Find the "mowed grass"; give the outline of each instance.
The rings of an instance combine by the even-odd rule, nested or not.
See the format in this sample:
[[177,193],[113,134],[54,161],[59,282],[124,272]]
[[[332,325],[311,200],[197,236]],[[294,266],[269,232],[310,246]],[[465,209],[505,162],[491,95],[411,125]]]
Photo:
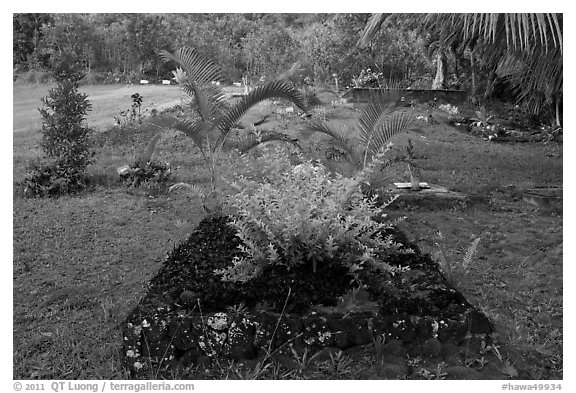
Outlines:
[[[139,93],[143,98],[141,110],[144,113],[153,109],[161,110],[179,103],[182,97],[179,87],[172,85],[89,85],[81,86],[79,90],[89,96],[92,107],[86,118],[89,125],[98,129],[104,129],[114,124],[114,116],[119,116],[121,111],[128,109],[132,106],[131,94]],[[42,120],[38,108],[42,106],[42,98],[46,97],[53,85],[36,84],[32,85],[13,85],[13,129],[15,133],[26,131],[35,131],[41,128]]]
[[[96,185],[92,191],[56,199],[24,199],[14,195],[13,328],[13,378],[18,379],[123,379],[129,377],[120,365],[121,323],[129,311],[145,293],[148,280],[157,272],[169,251],[186,237],[204,216],[198,200],[185,193],[155,194],[143,189],[127,189],[118,182],[116,167],[133,161],[135,154],[157,130],[154,126],[131,128],[97,137],[96,162],[88,169]],[[478,204],[461,204],[437,210],[406,206],[398,213],[408,216],[401,226],[424,250],[433,254],[438,250],[436,232],[440,230],[456,274],[452,278],[470,301],[485,311],[496,323],[498,334],[496,339],[503,357],[530,373],[532,378],[562,378],[563,309],[562,296],[562,213],[536,209],[521,201],[521,191],[539,184],[562,185],[562,145],[489,143],[459,132],[440,122],[394,137],[395,146],[402,147],[411,139],[423,180],[484,197],[485,202]],[[207,178],[198,153],[184,137],[168,132],[158,145],[157,159],[172,163],[176,180],[206,184]],[[324,137],[303,132],[299,119],[281,119],[272,115],[267,125],[298,137],[307,155],[319,157],[323,153]],[[42,154],[37,146],[39,133],[23,130],[14,134],[14,182],[22,178],[27,160]],[[378,378],[381,371],[377,363],[367,366],[366,359],[374,355],[374,349],[365,348],[362,362],[355,362],[349,378]],[[328,108],[325,115],[351,126],[359,113],[349,108]],[[467,248],[475,237],[481,238],[476,258],[467,270],[459,266]],[[248,114],[245,123],[274,111],[273,107],[262,104]],[[106,104],[113,107],[127,100],[121,96]],[[406,180],[407,173],[398,170],[398,180]],[[105,125],[110,115],[103,112],[100,122]],[[145,90],[137,89],[146,98]]]

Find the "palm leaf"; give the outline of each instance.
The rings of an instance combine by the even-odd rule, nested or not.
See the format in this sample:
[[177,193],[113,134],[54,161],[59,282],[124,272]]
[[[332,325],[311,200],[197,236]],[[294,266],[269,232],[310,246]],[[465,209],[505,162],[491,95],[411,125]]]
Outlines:
[[200,150],[203,155],[205,154],[206,144],[209,132],[210,132],[210,124],[198,118],[194,119],[175,119],[174,123],[168,127],[172,129],[181,132],[188,137],[192,139],[195,144]]
[[290,101],[304,111],[307,111],[303,98],[300,92],[289,84],[282,81],[274,81],[267,84],[259,86],[242,99],[242,100],[232,107],[221,117],[215,123],[216,127],[224,134],[228,133],[231,127],[238,122],[243,115],[251,108],[255,105],[267,99],[285,99]]
[[490,13],[486,14],[429,14],[426,18],[426,26],[442,27],[453,32],[447,36],[447,41],[458,42],[474,50],[476,57],[481,58],[488,68],[496,71],[498,75],[507,78],[517,93],[518,102],[526,105],[536,112],[543,107],[544,101],[551,103],[560,101],[563,88],[563,29],[562,31],[563,15],[554,13],[541,13],[507,14]]
[[369,145],[372,135],[377,126],[388,116],[397,109],[393,105],[385,103],[383,100],[375,100],[368,104],[362,113],[358,121],[359,134],[361,140],[364,145]]
[[332,143],[345,152],[347,160],[355,166],[357,166],[361,164],[356,150],[355,150],[351,139],[345,136],[343,132],[334,128],[334,126],[319,120],[308,120],[305,126],[307,130],[318,132],[322,133],[331,137],[330,143]]
[[[428,14],[425,19],[425,25],[447,28],[454,33],[451,37],[452,40],[463,41],[468,44],[474,44],[479,41],[482,43],[495,45],[498,49],[510,50],[531,51],[538,46],[544,48],[545,52],[554,48],[562,49],[563,36],[562,29],[562,14],[550,13],[469,13],[465,14]],[[505,41],[506,45],[502,45]]]
[[383,23],[391,14],[389,13],[373,13],[370,17],[362,33],[361,37],[358,42],[359,45],[364,46],[368,45],[374,38],[380,29]]
[[199,197],[204,199],[206,197],[204,191],[199,187],[193,184],[181,182],[179,182],[169,187],[168,191],[171,192],[180,189],[186,189],[197,195]]
[[162,131],[156,134],[149,142],[146,147],[139,156],[136,161],[136,167],[143,167],[151,161],[155,152],[156,146],[162,135]]
[[256,147],[264,143],[275,141],[282,142],[287,142],[299,147],[298,139],[293,138],[286,134],[275,131],[270,131],[262,130],[257,134],[252,133],[242,138],[236,140],[230,143],[230,147],[236,148],[243,154]]
[[184,71],[180,73],[182,89],[191,97],[196,97],[200,115],[204,121],[211,121],[217,116],[220,104],[225,100],[225,95],[220,86],[212,84],[212,81],[221,81],[221,71],[219,66],[208,59],[200,55],[195,49],[185,47],[178,50],[173,54],[166,51],[160,52],[160,57],[166,62],[175,61],[180,67]]
[[[371,133],[369,142],[366,146],[366,152],[372,157],[376,155],[380,151],[386,147],[392,137],[411,128],[414,123],[413,117],[404,113],[395,113],[376,127]],[[366,154],[365,158],[367,158]]]
[[214,81],[221,81],[221,70],[219,66],[200,54],[193,48],[184,47],[179,49],[173,54],[166,51],[161,51],[160,56],[163,61],[168,62],[174,61],[181,67],[186,74],[186,78],[198,84],[208,84]]

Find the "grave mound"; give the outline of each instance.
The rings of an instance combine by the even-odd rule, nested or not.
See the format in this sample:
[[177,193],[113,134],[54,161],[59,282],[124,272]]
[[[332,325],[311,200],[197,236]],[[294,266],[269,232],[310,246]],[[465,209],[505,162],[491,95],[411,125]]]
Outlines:
[[246,283],[223,282],[212,272],[230,265],[233,257],[239,254],[239,240],[229,223],[229,218],[220,216],[204,219],[186,241],[172,251],[156,276],[151,280],[148,292],[126,319],[123,328],[123,362],[135,378],[149,378],[152,370],[155,376],[170,375],[170,370],[185,369],[191,365],[213,361],[222,358],[239,362],[259,358],[271,353],[278,356],[307,352],[311,354],[328,350],[345,350],[370,343],[379,338],[387,343],[398,343],[406,352],[425,343],[442,353],[444,347],[468,346],[471,336],[489,343],[493,326],[487,317],[473,307],[459,291],[449,285],[435,262],[407,240],[403,234],[395,230],[391,234],[413,252],[394,253],[387,257],[386,263],[403,268],[393,275],[368,270],[362,273],[363,288],[353,284],[346,268],[335,261],[324,261],[313,273],[310,264],[303,264],[289,270],[282,265],[270,266],[258,278]]

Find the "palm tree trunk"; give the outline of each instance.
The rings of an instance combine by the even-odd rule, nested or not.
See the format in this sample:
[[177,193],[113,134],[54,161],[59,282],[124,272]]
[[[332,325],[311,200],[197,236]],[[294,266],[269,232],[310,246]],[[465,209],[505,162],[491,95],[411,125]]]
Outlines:
[[475,70],[473,53],[474,52],[470,51],[470,55],[471,73],[471,79],[472,77],[471,84],[471,95],[474,97],[476,94],[476,83]]
[[445,88],[446,75],[444,54],[442,50],[438,48],[436,56],[436,73],[431,89],[434,90],[440,90]]

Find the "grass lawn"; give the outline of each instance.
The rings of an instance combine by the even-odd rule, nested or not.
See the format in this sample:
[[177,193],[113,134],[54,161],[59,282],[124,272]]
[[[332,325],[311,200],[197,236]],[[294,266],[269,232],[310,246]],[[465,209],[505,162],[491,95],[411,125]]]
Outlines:
[[[177,87],[155,86],[90,86],[85,88],[95,108],[87,121],[99,130],[95,164],[88,169],[95,182],[94,190],[75,196],[67,196],[56,199],[24,199],[13,192],[13,379],[126,379],[129,375],[120,367],[121,324],[129,311],[145,293],[148,280],[157,272],[169,251],[186,237],[204,216],[197,200],[184,193],[152,194],[145,189],[128,189],[118,182],[115,168],[133,161],[136,153],[157,130],[152,126],[101,133],[111,125],[120,108],[129,108],[131,94],[138,92],[144,96],[144,105],[168,105],[180,102],[180,92]],[[427,252],[435,255],[439,249],[437,231],[443,234],[442,245],[455,269],[451,278],[471,302],[486,312],[495,321],[502,356],[529,372],[531,378],[559,379],[563,377],[563,317],[562,286],[563,222],[562,212],[543,210],[528,205],[522,199],[522,191],[535,186],[562,185],[562,144],[501,144],[489,142],[460,132],[440,121],[393,138],[398,147],[412,141],[422,180],[481,197],[483,202],[433,209],[405,205],[396,213],[407,215],[400,227]],[[40,117],[36,108],[48,87],[14,87],[13,186],[26,173],[28,161],[42,155],[38,146]],[[175,134],[167,134],[158,145],[157,158],[171,163],[177,181],[192,181],[203,184],[207,179],[198,154],[187,139]],[[300,131],[299,120],[271,117],[268,126],[298,137],[306,153],[314,157],[322,154],[322,137]],[[384,375],[378,362],[367,362],[374,349],[364,348],[353,364],[351,378],[365,377],[378,378]],[[359,113],[349,108],[326,108],[326,116],[350,125]],[[457,266],[475,237],[481,237],[476,258],[467,270]],[[275,109],[262,104],[247,115],[246,123]],[[397,181],[406,181],[405,173],[399,172]],[[406,109],[420,115],[424,108]],[[441,112],[433,112],[441,120]]]

